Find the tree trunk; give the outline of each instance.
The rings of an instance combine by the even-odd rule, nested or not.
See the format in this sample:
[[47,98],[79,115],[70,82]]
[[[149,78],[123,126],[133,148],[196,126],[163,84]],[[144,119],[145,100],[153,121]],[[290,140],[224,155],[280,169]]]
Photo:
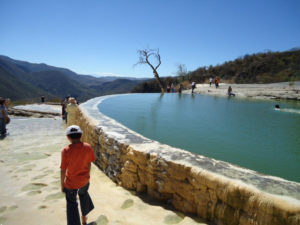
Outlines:
[[156,79],[161,89],[161,93],[164,93],[164,89],[162,83],[158,74],[156,70],[154,68],[153,72]]

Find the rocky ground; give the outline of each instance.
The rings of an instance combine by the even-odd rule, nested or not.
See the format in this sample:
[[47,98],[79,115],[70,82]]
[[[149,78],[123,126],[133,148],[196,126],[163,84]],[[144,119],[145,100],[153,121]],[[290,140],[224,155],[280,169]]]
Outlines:
[[[49,118],[35,118],[13,117],[10,124],[8,126],[9,136],[0,142],[0,175],[1,179],[0,194],[0,224],[10,225],[23,224],[38,225],[42,224],[53,225],[66,224],[66,218],[65,213],[66,209],[65,204],[64,194],[60,192],[60,180],[59,176],[60,152],[63,147],[68,144],[64,134],[65,125],[59,117]],[[94,221],[98,225],[114,224],[129,225],[142,225],[177,224],[182,225],[207,224],[202,221],[174,211],[143,197],[141,198],[133,192],[128,191],[112,182],[104,173],[94,166],[92,166],[90,192],[96,208],[89,214],[89,221]],[[44,108],[36,106],[32,107],[28,105],[27,110],[42,112]],[[25,110],[21,107],[18,107],[19,110]]]
[[43,117],[49,118],[53,118],[61,115],[61,106],[56,104],[46,103],[48,104],[38,104],[22,105],[11,107],[8,108],[8,111],[9,115],[17,116],[22,117],[26,117],[45,118]]
[[[248,97],[258,99],[279,99],[292,100],[296,100],[300,101],[300,82],[288,83],[290,82],[282,82],[284,83],[262,84],[229,84],[221,83],[219,88],[215,88],[214,83],[210,88],[209,84],[197,84],[194,91],[195,93],[211,95],[216,96],[227,96],[227,91],[229,86],[231,86],[236,97]],[[182,93],[191,93],[191,90],[186,90]]]

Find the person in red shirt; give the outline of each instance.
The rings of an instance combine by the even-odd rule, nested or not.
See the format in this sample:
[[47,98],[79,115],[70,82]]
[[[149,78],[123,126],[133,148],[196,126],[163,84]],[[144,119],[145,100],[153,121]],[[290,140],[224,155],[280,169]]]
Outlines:
[[94,209],[94,205],[88,192],[89,184],[91,163],[95,161],[96,159],[94,152],[90,145],[81,141],[82,131],[79,126],[73,125],[67,128],[66,133],[67,137],[71,143],[62,150],[61,161],[61,190],[65,193],[66,197],[67,207],[67,225],[80,225],[80,219],[77,200],[76,201],[77,194],[79,195],[82,217],[82,223],[83,225],[87,224],[87,214]]

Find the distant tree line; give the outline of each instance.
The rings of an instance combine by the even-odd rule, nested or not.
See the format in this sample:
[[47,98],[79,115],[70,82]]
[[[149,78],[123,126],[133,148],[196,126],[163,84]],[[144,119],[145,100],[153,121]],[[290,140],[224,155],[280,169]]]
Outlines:
[[[201,67],[195,70],[196,71],[187,72],[183,64],[178,65],[178,69],[177,76],[173,77],[166,77],[160,78],[164,88],[171,83],[175,85],[183,84],[185,87],[193,81],[200,83],[204,83],[211,77],[217,76],[221,78],[221,82],[240,83],[269,83],[293,81],[300,81],[300,48],[296,48],[288,51],[280,52],[273,52],[269,51],[250,55],[247,54],[232,61],[228,61],[220,65],[205,67]],[[133,92],[143,93],[160,92],[161,90],[155,79],[142,83],[136,86],[132,91]]]

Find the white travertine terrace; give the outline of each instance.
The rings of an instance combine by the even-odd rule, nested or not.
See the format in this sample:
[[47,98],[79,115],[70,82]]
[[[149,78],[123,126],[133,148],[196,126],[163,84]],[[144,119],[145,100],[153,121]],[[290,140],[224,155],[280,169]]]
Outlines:
[[275,177],[265,175],[221,161],[213,159],[168,146],[146,138],[129,129],[112,119],[99,112],[98,106],[103,100],[113,96],[105,96],[92,99],[84,103],[74,111],[76,120],[68,122],[80,125],[84,132],[84,140],[90,143],[94,149],[97,156],[96,165],[106,173],[110,178],[123,187],[141,192],[146,192],[154,198],[169,202],[177,209],[189,213],[194,213],[205,219],[213,221],[218,224],[262,224],[267,225],[300,224],[300,184]]
[[[283,82],[279,83],[261,84],[229,84],[221,83],[219,88],[215,88],[213,83],[210,88],[209,84],[197,84],[194,93],[216,96],[227,96],[227,91],[229,86],[231,86],[233,90],[237,97],[245,98],[262,99],[282,99],[300,101],[300,81],[296,82]],[[191,93],[191,90],[186,90],[182,93]]]
[[61,113],[61,106],[59,105],[41,104],[30,104],[28,105],[21,105],[15,106],[12,108],[23,110],[39,112],[56,113]]

